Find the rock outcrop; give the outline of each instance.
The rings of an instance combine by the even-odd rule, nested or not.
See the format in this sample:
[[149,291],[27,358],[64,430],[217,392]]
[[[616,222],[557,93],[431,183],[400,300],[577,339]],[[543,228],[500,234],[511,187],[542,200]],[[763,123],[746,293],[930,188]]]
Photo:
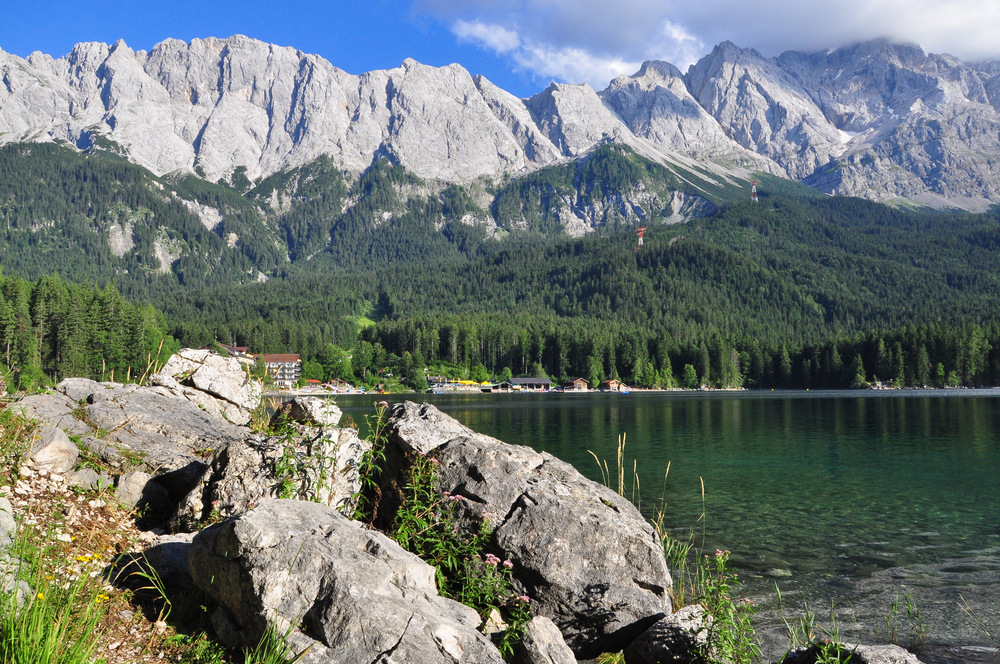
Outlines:
[[247,424],[250,420],[252,411],[261,404],[261,384],[250,376],[248,367],[237,358],[223,357],[208,350],[196,349],[183,349],[169,358],[164,367],[149,379],[150,385],[164,388],[167,393],[196,403],[202,409],[222,417],[227,421],[239,425]]
[[430,455],[439,461],[438,490],[462,497],[463,517],[470,531],[477,533],[484,519],[493,531],[491,543],[501,557],[512,560],[514,581],[531,599],[536,612],[553,620],[577,657],[585,659],[621,649],[671,610],[668,594],[671,582],[657,535],[633,505],[614,492],[583,477],[569,465],[545,453],[505,443],[471,431],[430,405],[407,402],[392,406],[388,439],[400,452]]
[[362,457],[371,447],[370,443],[361,439],[354,429],[314,428],[300,426],[293,429],[285,436],[267,436],[256,434],[230,444],[214,455],[209,466],[196,485],[181,501],[172,522],[174,528],[186,531],[194,530],[207,521],[224,519],[247,511],[268,498],[282,497],[313,501],[336,509],[349,516],[361,491],[359,467]]
[[221,604],[223,613],[215,621],[233,621],[244,644],[253,646],[272,622],[282,634],[288,629],[291,654],[305,653],[302,664],[345,662],[396,662],[498,664],[503,661],[496,649],[477,629],[480,619],[476,611],[436,594],[434,569],[380,533],[366,529],[329,508],[309,502],[272,500],[234,519],[205,529],[194,538],[188,558],[195,584]]

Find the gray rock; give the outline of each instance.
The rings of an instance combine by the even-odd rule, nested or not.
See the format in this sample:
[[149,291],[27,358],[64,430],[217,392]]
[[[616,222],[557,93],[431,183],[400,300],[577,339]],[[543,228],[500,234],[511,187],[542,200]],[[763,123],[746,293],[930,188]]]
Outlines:
[[17,412],[27,419],[36,420],[39,424],[57,427],[70,434],[85,434],[90,432],[90,428],[73,415],[78,412],[78,403],[61,393],[51,393],[33,395],[26,397],[9,407],[13,412]]
[[729,137],[716,119],[701,107],[688,88],[683,74],[675,66],[665,62],[644,62],[639,71],[631,76],[621,76],[613,80],[607,89],[600,93],[602,99],[628,126],[635,135],[648,139],[659,147],[680,152],[699,159],[728,161],[754,165],[755,169],[783,175],[784,169],[773,162],[746,148]]
[[99,443],[106,460],[116,459],[121,473],[135,468],[150,473],[178,499],[190,491],[207,466],[204,459],[214,450],[249,434],[248,430],[230,423],[199,408],[195,402],[159,392],[159,388],[141,387],[117,398],[107,399],[85,406],[84,411],[90,424],[109,432]]
[[288,627],[303,626],[288,637],[292,655],[306,651],[303,664],[343,662],[502,663],[497,651],[477,629],[479,618],[474,610],[436,595],[433,569],[380,533],[366,530],[333,510],[317,504],[298,501],[271,500],[241,516],[207,528],[194,537],[188,562],[194,583],[229,611],[245,645],[257,642],[270,621],[282,634]]
[[155,510],[167,509],[170,504],[169,492],[153,476],[148,473],[136,470],[122,474],[118,479],[116,490],[117,499],[123,505],[130,508],[143,505]]
[[[77,487],[88,490],[96,489],[102,477],[92,468],[88,467],[84,467],[64,474],[68,486]],[[110,485],[112,483],[110,478],[105,477],[104,481]]]
[[657,534],[631,503],[609,489],[586,479],[569,465],[547,454],[473,433],[428,404],[405,402],[391,407],[389,442],[405,452],[424,450],[439,460],[438,489],[464,498],[460,503],[466,526],[475,533],[485,519],[493,530],[492,545],[514,563],[513,576],[522,591],[531,598],[535,611],[553,620],[576,656],[585,659],[603,652],[617,652],[670,610],[669,591],[671,581]]
[[189,571],[188,560],[193,534],[175,534],[159,536],[155,543],[144,550],[143,556],[148,565],[155,571],[166,587],[173,588],[189,589],[193,588],[194,584]]
[[150,474],[140,471],[132,471],[122,475],[119,479],[116,489],[117,500],[125,506],[130,507],[135,507],[141,500],[144,487],[153,478]]
[[522,640],[514,646],[514,653],[508,661],[512,664],[576,664],[577,661],[572,651],[566,644],[559,630],[551,620],[543,616],[535,616],[527,624]]
[[77,403],[87,401],[92,394],[103,391],[108,384],[95,381],[85,378],[67,378],[56,385],[56,389],[64,394],[73,401]]
[[360,439],[353,429],[320,429],[300,427],[297,435],[289,438],[257,436],[232,443],[217,453],[195,487],[182,500],[172,521],[173,527],[182,530],[194,530],[207,520],[227,518],[247,511],[267,498],[282,497],[314,501],[350,514],[360,490],[359,463],[365,452],[371,448],[369,443]]
[[207,350],[195,349],[183,349],[171,357],[160,371],[150,377],[150,384],[161,387],[173,394],[199,404],[201,408],[220,415],[232,423],[241,425],[249,422],[251,412],[261,404],[261,384],[251,377],[247,368],[238,358],[221,356]]
[[317,397],[297,396],[277,410],[272,418],[272,423],[282,415],[292,421],[307,425],[326,427],[336,427],[339,423],[342,416],[342,411],[332,400]]
[[[845,643],[839,644],[841,653],[850,655],[850,664],[919,664],[920,660],[915,655],[896,645],[877,645],[873,646]],[[793,650],[782,660],[783,664],[814,664],[818,659],[822,651],[820,646],[816,645],[803,649]]]
[[704,648],[707,641],[703,608],[699,605],[689,605],[653,624],[649,629],[633,641],[623,652],[627,664],[693,664],[702,661],[698,653]]
[[17,524],[15,520],[12,506],[9,500],[6,496],[0,496],[0,555],[4,554],[13,541],[17,531]]
[[31,449],[28,455],[29,466],[39,469],[59,473],[64,473],[73,469],[79,458],[79,450],[62,429],[49,425],[38,429],[33,436]]

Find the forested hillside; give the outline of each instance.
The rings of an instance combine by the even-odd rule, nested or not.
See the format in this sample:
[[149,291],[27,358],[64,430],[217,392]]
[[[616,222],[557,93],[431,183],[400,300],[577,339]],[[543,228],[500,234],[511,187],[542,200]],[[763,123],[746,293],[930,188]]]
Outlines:
[[[712,182],[709,173],[678,172],[642,159],[626,147],[602,145],[586,159],[549,167],[521,179],[459,187],[434,185],[383,159],[354,179],[326,158],[253,184],[241,173],[214,185],[193,176],[158,178],[103,151],[84,156],[57,144],[0,147],[0,218],[5,236],[0,262],[8,276],[2,293],[5,319],[6,366],[30,383],[82,373],[136,372],[164,333],[195,347],[215,340],[249,346],[255,352],[301,352],[310,376],[356,378],[375,383],[379,371],[411,377],[416,386],[426,365],[464,375],[541,374],[560,379],[617,377],[638,386],[849,386],[878,381],[909,385],[1000,384],[1000,334],[998,322],[1000,215],[906,211],[847,197],[826,197],[785,181],[761,177],[759,203],[750,202],[737,182]],[[142,343],[134,330],[127,344],[72,322],[85,313],[97,320],[108,297],[128,310],[122,330],[142,319],[155,332]],[[700,215],[678,224],[678,201]],[[634,227],[648,226],[643,248],[637,249]],[[118,291],[134,303],[150,302],[164,313],[123,303]],[[566,235],[585,226],[591,231],[577,239]]]
[[19,278],[0,275],[0,349],[3,378],[6,384],[26,389],[72,376],[121,381],[138,380],[148,373],[156,371],[180,346],[168,333],[163,316],[150,305],[135,305],[123,299],[113,286],[101,289],[86,285],[68,284],[57,275],[43,277],[32,283]]

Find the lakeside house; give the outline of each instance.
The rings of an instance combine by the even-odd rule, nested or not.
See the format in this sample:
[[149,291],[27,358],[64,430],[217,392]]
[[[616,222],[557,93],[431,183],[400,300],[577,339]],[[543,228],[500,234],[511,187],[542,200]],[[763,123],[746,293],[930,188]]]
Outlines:
[[528,378],[511,378],[509,382],[515,390],[532,391],[548,391],[552,389],[552,381],[548,378],[530,377]]
[[563,387],[564,391],[589,391],[589,381],[582,378],[577,378],[564,384]]
[[301,375],[301,359],[299,354],[259,354],[254,356],[264,362],[268,374],[276,386],[284,388],[292,388],[297,384]]
[[622,387],[622,383],[618,380],[613,379],[609,379],[601,382],[598,389],[601,391],[620,391]]

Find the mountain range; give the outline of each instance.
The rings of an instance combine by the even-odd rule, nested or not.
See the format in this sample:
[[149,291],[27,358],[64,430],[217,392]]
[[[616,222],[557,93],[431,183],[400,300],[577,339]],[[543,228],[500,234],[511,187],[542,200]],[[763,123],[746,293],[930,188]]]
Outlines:
[[[689,196],[715,185],[742,184],[762,174],[797,180],[820,191],[904,204],[981,211],[1000,201],[1000,62],[966,63],[948,55],[925,54],[918,46],[875,41],[823,53],[787,52],[774,59],[725,41],[683,73],[669,62],[646,62],[636,74],[615,78],[605,90],[555,83],[530,98],[520,99],[456,64],[438,68],[407,60],[398,68],[351,75],[317,56],[235,35],[227,39],[166,40],[147,51],[133,51],[125,44],[82,43],[60,59],[36,52],[25,58],[0,52],[0,143],[66,142],[81,150],[109,149],[159,176],[192,173],[212,182],[222,181],[244,191],[264,179],[326,158],[351,181],[382,157],[440,190],[450,184],[492,186],[586,157],[604,143],[624,144],[642,158],[671,172]],[[680,214],[689,201],[665,201],[666,216]]]

